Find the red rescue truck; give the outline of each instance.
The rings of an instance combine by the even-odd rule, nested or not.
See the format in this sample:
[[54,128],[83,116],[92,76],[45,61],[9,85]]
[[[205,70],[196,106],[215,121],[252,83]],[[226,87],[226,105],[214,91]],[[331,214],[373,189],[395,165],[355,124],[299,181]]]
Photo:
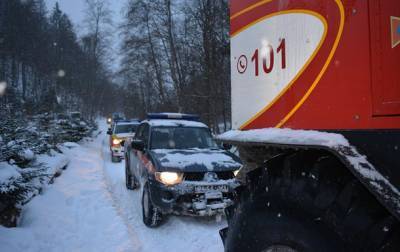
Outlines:
[[244,185],[238,191],[238,197],[235,205],[227,209],[228,228],[220,231],[227,251],[400,251],[400,6],[400,0],[231,0],[231,64],[232,86],[232,124],[235,129],[220,136],[221,141],[238,146],[244,165],[238,176],[243,179]]

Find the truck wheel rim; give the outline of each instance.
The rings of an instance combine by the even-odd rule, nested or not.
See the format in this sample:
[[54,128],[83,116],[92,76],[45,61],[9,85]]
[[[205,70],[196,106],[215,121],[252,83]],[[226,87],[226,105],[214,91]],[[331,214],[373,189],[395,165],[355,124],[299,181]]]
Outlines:
[[263,250],[262,252],[297,252],[297,250],[285,245],[274,245],[272,246],[271,246]]

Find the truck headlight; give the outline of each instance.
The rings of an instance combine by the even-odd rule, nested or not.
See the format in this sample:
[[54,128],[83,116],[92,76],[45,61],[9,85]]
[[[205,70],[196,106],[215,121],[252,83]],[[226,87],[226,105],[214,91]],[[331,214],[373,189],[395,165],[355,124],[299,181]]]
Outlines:
[[155,174],[155,178],[160,182],[166,185],[170,186],[175,185],[181,183],[183,179],[183,175],[182,173],[172,172],[156,172]]
[[107,120],[107,124],[108,122],[110,124],[112,121],[111,117],[110,119],[109,117]]
[[121,141],[120,139],[113,139],[113,142],[112,140],[113,145],[118,145],[122,142]]

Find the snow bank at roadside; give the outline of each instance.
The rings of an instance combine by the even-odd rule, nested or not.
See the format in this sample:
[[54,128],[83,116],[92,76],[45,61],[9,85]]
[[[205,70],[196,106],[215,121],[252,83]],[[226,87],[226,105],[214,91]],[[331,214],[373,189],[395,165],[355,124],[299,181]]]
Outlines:
[[1,162],[0,165],[0,183],[3,183],[8,181],[9,180],[20,177],[21,176],[20,173],[16,170],[16,166],[11,165],[6,162]]
[[68,149],[78,147],[79,144],[71,142],[66,142],[58,146],[61,153],[51,149],[48,154],[35,155],[29,148],[24,150],[19,154],[26,160],[30,160],[28,167],[22,168],[12,162],[0,162],[0,192],[7,193],[6,188],[11,189],[15,189],[14,186],[9,188],[9,185],[14,183],[19,180],[19,183],[28,183],[30,188],[39,189],[44,185],[49,183],[52,178],[58,174],[67,166],[69,159],[62,151]]
[[[64,154],[55,152],[50,155],[44,154],[35,156],[35,161],[30,166],[25,168],[21,168],[14,164],[10,164],[6,162],[0,162],[0,192],[3,194],[15,189],[19,186],[18,183],[21,183],[22,187],[30,188],[32,191],[36,191],[49,182],[55,174],[60,173],[62,169],[66,167],[69,161],[69,160]],[[25,197],[27,201],[36,192],[29,192]]]
[[72,148],[79,147],[79,144],[78,144],[74,142],[65,142],[60,145],[61,146],[69,148]]
[[0,193],[3,193],[9,191],[8,186],[14,182],[22,177],[20,173],[19,173],[17,169],[18,167],[14,165],[11,165],[6,162],[0,162]]
[[42,163],[46,165],[47,167],[47,171],[49,175],[54,174],[59,171],[66,167],[69,161],[69,159],[66,155],[62,153],[53,152],[49,155],[38,155],[36,159],[38,163]]
[[[109,194],[106,190],[102,170],[102,161],[98,147],[98,143],[86,142],[75,148],[63,148],[63,155],[70,159],[67,170],[63,171],[63,175],[55,181],[55,183],[49,186],[39,195],[35,197],[27,204],[23,206],[19,226],[15,228],[5,228],[0,226],[0,251],[122,251],[138,251],[123,221],[115,210]],[[55,165],[61,163],[61,157],[44,157],[41,161],[48,161]]]
[[31,161],[35,159],[35,155],[33,151],[30,149],[23,149],[19,154],[20,158],[27,161]]
[[[16,226],[21,207],[28,202],[35,196],[39,194],[41,190],[54,180],[54,178],[60,175],[67,165],[70,159],[64,154],[51,149],[48,154],[35,155],[32,151],[26,151],[20,155],[25,155],[27,159],[32,160],[24,166],[21,167],[11,161],[9,162],[0,162],[0,224],[9,227]],[[65,147],[60,146],[59,150],[66,150]]]

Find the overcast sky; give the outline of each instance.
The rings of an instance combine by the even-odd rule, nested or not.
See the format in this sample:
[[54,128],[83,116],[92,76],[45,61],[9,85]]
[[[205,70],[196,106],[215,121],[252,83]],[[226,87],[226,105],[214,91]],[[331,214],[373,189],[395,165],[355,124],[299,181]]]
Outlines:
[[[83,26],[82,22],[84,18],[85,0],[45,0],[48,9],[49,14],[54,7],[56,2],[58,2],[60,6],[61,11],[65,12],[69,16],[73,23],[78,34],[82,35],[83,30]],[[122,16],[121,11],[127,0],[108,0],[110,9],[113,14],[113,22],[116,30],[114,33],[114,49],[116,53],[119,46],[120,40],[117,29],[118,25],[122,22]],[[114,67],[115,69],[118,65],[117,61]]]
[[[52,10],[56,2],[58,2],[62,11],[68,14],[71,19],[77,28],[81,27],[81,24],[84,17],[85,0],[45,0],[47,6],[50,12]],[[124,5],[127,0],[108,0],[110,9],[113,13],[113,20],[115,24],[121,23],[122,18],[121,11]]]

